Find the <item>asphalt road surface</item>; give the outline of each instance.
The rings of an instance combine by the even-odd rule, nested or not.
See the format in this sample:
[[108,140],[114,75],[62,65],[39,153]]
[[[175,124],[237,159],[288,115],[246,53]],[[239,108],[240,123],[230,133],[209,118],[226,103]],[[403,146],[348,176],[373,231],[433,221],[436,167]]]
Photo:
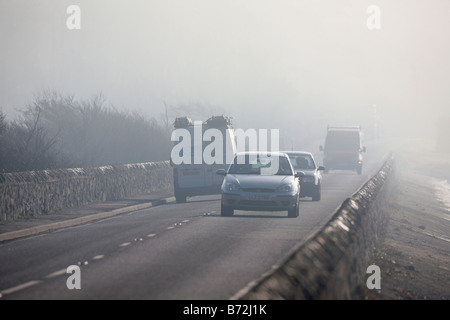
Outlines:
[[[364,182],[379,170],[388,153],[372,145],[365,155],[365,164],[362,175],[347,171],[331,171],[323,176],[321,201],[315,203],[309,198],[302,198],[299,218],[287,218],[287,212],[257,212],[235,211],[234,217],[220,217],[220,195],[192,197],[184,204],[171,203],[91,223],[0,244],[0,285],[1,299],[87,299],[218,300],[228,299],[273,267],[299,242],[304,241],[326,223],[339,205],[361,187]],[[66,272],[70,265],[79,265],[81,289],[68,289],[67,283],[72,274]]]

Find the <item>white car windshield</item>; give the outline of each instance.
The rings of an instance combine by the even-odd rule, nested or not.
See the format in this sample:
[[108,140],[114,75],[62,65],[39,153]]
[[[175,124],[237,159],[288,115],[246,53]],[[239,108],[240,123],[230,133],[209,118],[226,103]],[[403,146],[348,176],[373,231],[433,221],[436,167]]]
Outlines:
[[[260,170],[263,168],[269,168],[273,165],[277,165],[278,169],[275,175],[293,175],[291,166],[287,157],[271,156],[250,156],[246,155],[241,157],[237,156],[234,160],[230,167],[229,172],[231,174],[254,174],[259,175],[264,174],[264,170]],[[276,159],[273,158],[276,157]]]

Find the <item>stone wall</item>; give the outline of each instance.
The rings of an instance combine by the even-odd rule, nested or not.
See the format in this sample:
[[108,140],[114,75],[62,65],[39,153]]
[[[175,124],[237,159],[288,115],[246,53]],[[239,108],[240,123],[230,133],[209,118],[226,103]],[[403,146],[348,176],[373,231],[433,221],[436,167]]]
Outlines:
[[48,170],[0,174],[0,220],[11,220],[49,213],[64,208],[74,207],[96,201],[100,201],[120,199],[128,196],[147,193],[164,191],[173,192],[173,182],[172,169],[168,161],[162,161],[136,164],[115,165],[92,168],[83,168]]
[[357,192],[351,197],[344,201],[327,224],[307,242],[293,249],[287,258],[271,271],[237,294],[233,299],[248,300],[273,300],[284,299],[288,300],[321,299],[362,299],[363,288],[366,284],[366,270],[370,263],[377,238],[382,235],[387,219],[385,212],[386,200],[391,191],[394,172],[394,160],[390,157],[379,172],[373,177]]

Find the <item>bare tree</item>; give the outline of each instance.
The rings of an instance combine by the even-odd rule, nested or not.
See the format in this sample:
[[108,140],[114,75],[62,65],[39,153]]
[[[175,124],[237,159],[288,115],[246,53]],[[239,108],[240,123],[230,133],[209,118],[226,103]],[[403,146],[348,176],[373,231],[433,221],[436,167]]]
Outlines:
[[46,92],[36,96],[34,101],[23,110],[17,120],[7,123],[4,115],[0,112],[0,149],[2,153],[0,159],[0,170],[7,171],[22,171],[61,167],[86,167],[116,164],[135,163],[168,160],[170,155],[170,137],[165,124],[157,121],[153,118],[148,118],[136,112],[120,112],[107,103],[106,99],[100,94],[90,99],[78,101],[72,96],[63,96],[56,92]]

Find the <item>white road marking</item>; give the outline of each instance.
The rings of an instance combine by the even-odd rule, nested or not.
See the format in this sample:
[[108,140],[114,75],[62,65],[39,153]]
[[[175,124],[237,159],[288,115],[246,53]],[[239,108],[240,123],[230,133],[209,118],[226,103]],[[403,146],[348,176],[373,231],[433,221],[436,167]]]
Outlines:
[[37,284],[41,283],[43,281],[37,280],[33,280],[28,282],[27,282],[17,286],[4,290],[0,293],[2,295],[12,294],[13,293],[19,291]]
[[66,274],[67,270],[68,269],[62,269],[60,270],[59,270],[49,274],[50,275],[45,276],[45,278],[53,278],[61,275]]

